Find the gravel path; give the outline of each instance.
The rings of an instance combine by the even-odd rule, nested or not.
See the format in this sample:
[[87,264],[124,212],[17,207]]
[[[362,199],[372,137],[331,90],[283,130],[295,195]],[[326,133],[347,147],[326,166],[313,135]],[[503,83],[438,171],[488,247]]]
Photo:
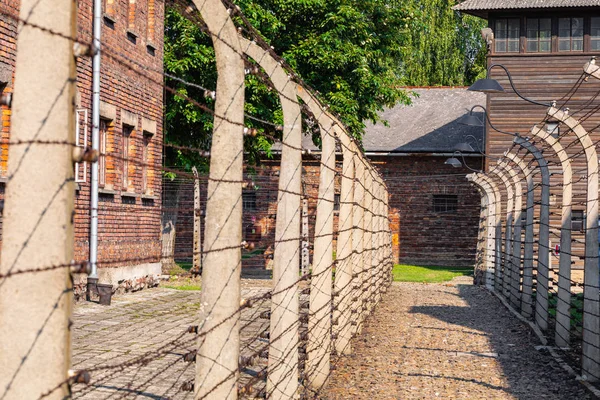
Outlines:
[[594,399],[591,395],[561,368],[545,350],[534,350],[540,344],[536,336],[503,307],[497,298],[482,288],[473,286],[468,282],[472,279],[463,277],[446,284],[394,283],[356,340],[353,355],[339,359],[327,391],[319,398],[326,399],[525,399]]

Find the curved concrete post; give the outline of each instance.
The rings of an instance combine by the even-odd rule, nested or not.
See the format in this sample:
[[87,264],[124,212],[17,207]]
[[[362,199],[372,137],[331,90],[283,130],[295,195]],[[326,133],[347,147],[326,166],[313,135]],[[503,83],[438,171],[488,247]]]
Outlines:
[[522,195],[523,191],[521,182],[519,176],[509,165],[507,160],[503,161],[499,161],[498,165],[506,171],[510,176],[514,186],[513,224],[512,237],[512,246],[510,268],[510,302],[517,310],[520,306],[520,263],[521,240],[522,226]]
[[239,373],[239,356],[240,348],[239,325],[240,289],[242,222],[243,138],[244,110],[244,62],[236,28],[228,12],[219,0],[193,1],[209,29],[218,39],[212,40],[215,50],[218,75],[215,105],[215,112],[208,187],[205,224],[205,257],[202,278],[204,283],[201,295],[200,325],[199,330],[200,336],[196,367],[195,398],[216,399],[236,399]]
[[361,155],[357,153],[355,164],[356,183],[354,197],[355,203],[355,207],[353,215],[357,217],[353,223],[353,243],[355,258],[353,269],[353,276],[355,277],[353,289],[353,311],[356,324],[355,333],[360,333],[362,328],[362,307],[364,296],[363,288],[366,283],[364,277],[365,262],[364,253],[365,245],[364,241],[365,201],[365,185],[366,167]]
[[501,204],[502,200],[501,193],[497,185],[491,177],[484,173],[480,173],[476,175],[489,185],[494,194],[494,202],[493,206],[494,220],[495,224],[493,233],[494,241],[494,248],[493,252],[494,262],[494,288],[498,293],[502,293],[502,282],[503,278],[502,271],[502,208]]
[[[19,16],[30,24],[19,24],[16,61],[14,96],[12,111],[11,143],[6,188],[6,207],[4,211],[2,256],[0,284],[0,398],[4,400],[37,399],[43,397],[52,400],[71,398],[71,390],[66,382],[71,364],[71,332],[72,284],[69,265],[73,259],[73,215],[74,209],[73,148],[66,143],[75,143],[75,103],[76,77],[73,41],[64,38],[75,38],[75,2],[67,0],[21,0]],[[32,270],[53,265],[62,267],[37,273]],[[48,146],[42,142],[47,141],[66,145]],[[25,273],[10,276],[17,271]],[[7,45],[2,39],[2,48]]]
[[494,263],[494,236],[496,223],[495,206],[496,201],[494,192],[490,185],[477,174],[470,174],[466,176],[467,180],[474,183],[480,190],[482,197],[486,202],[482,201],[482,210],[485,206],[485,230],[480,236],[484,243],[484,258],[483,262],[486,273],[485,277],[486,287],[491,290],[493,289]]
[[338,323],[333,328],[337,338],[334,343],[337,354],[351,354],[351,344],[352,328],[350,324],[351,318],[352,277],[353,273],[352,267],[353,249],[352,237],[355,176],[354,155],[350,145],[345,145],[342,150],[343,160],[341,182],[340,209],[338,226],[339,232],[337,243],[337,262],[335,278],[335,291],[334,320]]
[[376,302],[381,301],[381,294],[385,279],[384,256],[383,248],[385,244],[383,232],[384,226],[384,204],[383,200],[384,192],[384,187],[381,176],[378,176],[377,185],[377,224],[375,229],[377,233],[376,237],[377,271],[377,285],[376,294],[377,292]]
[[509,299],[510,295],[511,268],[512,260],[512,230],[514,214],[514,191],[510,181],[508,178],[506,173],[498,166],[497,166],[489,172],[489,175],[496,175],[500,180],[504,186],[507,194],[505,225],[504,236],[504,254],[502,266],[503,274],[502,285],[503,289],[502,293],[506,299]]
[[366,166],[365,181],[365,195],[364,228],[364,253],[363,257],[364,267],[364,283],[363,287],[365,291],[363,296],[362,309],[362,319],[364,320],[372,308],[372,297],[374,293],[373,288],[373,261],[374,263],[372,246],[373,230],[373,206],[374,202],[373,195],[373,181],[372,172],[369,167],[369,165]]
[[331,345],[331,320],[330,316],[332,297],[333,237],[333,214],[335,171],[335,147],[336,143],[333,128],[333,121],[324,117],[320,118],[322,147],[316,222],[309,309],[306,375],[309,387],[316,391],[320,390],[325,384],[329,376]]
[[533,268],[534,218],[534,189],[533,172],[521,158],[512,153],[506,153],[505,157],[515,163],[520,169],[525,178],[527,186],[526,205],[525,239],[524,243],[523,270],[523,276],[521,300],[521,313],[527,318],[531,317],[533,313],[532,302]]
[[570,310],[571,296],[571,266],[572,252],[571,248],[572,240],[571,232],[572,210],[572,170],[570,158],[559,141],[544,129],[541,129],[536,126],[532,130],[533,136],[538,137],[545,141],[554,151],[558,157],[561,163],[563,177],[562,190],[562,216],[560,240],[560,252],[556,318],[555,337],[555,344],[560,347],[565,347],[569,346],[570,340],[570,326],[571,314]]
[[582,370],[582,376],[591,381],[600,381],[600,280],[598,252],[598,159],[595,146],[588,133],[576,119],[570,117],[567,113],[552,107],[547,111],[548,115],[561,121],[573,131],[582,146],[586,156],[587,166],[587,191],[586,214],[585,249],[584,272],[584,307],[583,330]]
[[535,321],[539,328],[546,331],[548,327],[548,291],[549,269],[549,201],[550,193],[548,164],[542,155],[539,149],[530,142],[520,137],[515,137],[514,142],[529,151],[534,157],[540,168],[542,180],[541,193],[538,250],[537,277],[536,294]]
[[302,130],[301,125],[301,110],[296,98],[296,87],[280,64],[265,50],[255,43],[240,36],[240,43],[244,53],[256,61],[265,71],[278,92],[282,108],[284,120],[281,157],[275,238],[273,276],[274,285],[271,306],[269,360],[267,380],[267,395],[272,399],[291,398],[298,390],[298,327],[299,307],[297,283],[298,279],[300,223],[302,152],[301,147]]

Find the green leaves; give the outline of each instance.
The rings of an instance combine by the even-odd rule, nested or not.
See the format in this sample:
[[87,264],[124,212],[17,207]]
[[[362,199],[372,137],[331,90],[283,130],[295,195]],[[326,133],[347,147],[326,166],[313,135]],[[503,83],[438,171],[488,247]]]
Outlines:
[[[302,79],[319,92],[321,97],[349,128],[351,136],[361,139],[367,119],[374,122],[380,121],[378,113],[385,107],[410,103],[410,95],[401,87],[424,85],[463,85],[473,80],[483,71],[485,50],[478,32],[484,23],[472,17],[459,15],[450,9],[456,0],[234,0],[262,36],[286,61]],[[197,105],[213,108],[213,99],[205,97],[203,89],[214,90],[217,76],[211,39],[200,28],[199,23],[188,20],[172,4],[167,6],[165,25],[165,71],[202,88],[188,85],[168,77],[165,84],[197,102],[167,93],[166,106],[166,142],[209,151],[213,116]],[[247,74],[245,113],[269,123],[261,123],[251,118],[246,118],[245,125],[258,130],[258,136],[245,138],[246,161],[258,163],[263,156],[271,156],[270,145],[279,134],[272,124],[281,125],[283,120],[277,92],[259,77]],[[175,152],[166,147],[167,165],[189,166],[207,162],[194,151],[179,150]],[[305,132],[312,133],[311,128],[304,126]]]

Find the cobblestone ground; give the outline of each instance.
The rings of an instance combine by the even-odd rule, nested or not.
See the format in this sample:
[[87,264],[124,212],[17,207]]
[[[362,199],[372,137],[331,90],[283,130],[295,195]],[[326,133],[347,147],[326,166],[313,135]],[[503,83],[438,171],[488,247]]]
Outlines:
[[[544,350],[534,350],[539,344],[536,337],[504,308],[495,297],[483,289],[469,285],[470,277],[447,284],[420,284],[394,283],[364,327],[361,335],[353,341],[354,354],[337,359],[328,390],[318,395],[320,399],[564,399],[593,399],[585,390],[562,370]],[[90,370],[92,379],[89,385],[74,385],[74,399],[192,399],[192,393],[181,390],[182,384],[194,378],[194,364],[183,361],[183,356],[196,347],[194,335],[184,333],[190,325],[195,325],[199,307],[200,292],[158,288],[115,297],[110,307],[89,303],[80,303],[75,306],[73,333],[73,368]],[[242,355],[254,352],[267,345],[267,340],[258,337],[268,327],[268,320],[257,317],[270,306],[266,300],[242,313]],[[258,295],[267,291],[271,281],[249,280],[243,282],[243,297]],[[262,362],[242,371],[241,382],[247,382],[266,365]]]
[[[183,356],[197,347],[195,336],[185,332],[190,325],[196,324],[200,302],[200,292],[156,288],[114,297],[110,306],[103,306],[93,303],[80,302],[75,306],[73,332],[73,368],[77,370],[84,369],[90,371],[92,379],[89,385],[75,384],[73,397],[77,399],[117,399],[121,398],[158,399],[186,399],[194,397],[192,393],[181,390],[182,384],[194,378],[194,363],[183,361]],[[268,302],[262,302],[242,313],[243,341],[242,354],[265,345],[264,340],[257,336],[268,327],[268,320],[258,318],[258,314],[268,308]],[[244,282],[242,296],[246,298],[266,292],[269,288],[264,282]],[[246,380],[256,371],[246,370],[241,379]]]
[[338,359],[328,390],[320,397],[326,399],[525,399],[573,399],[581,400],[594,398],[556,363],[547,351],[534,349],[539,343],[536,336],[505,309],[495,297],[484,289],[469,284],[470,278],[460,278],[447,284],[426,284],[394,283],[356,340],[353,355]]

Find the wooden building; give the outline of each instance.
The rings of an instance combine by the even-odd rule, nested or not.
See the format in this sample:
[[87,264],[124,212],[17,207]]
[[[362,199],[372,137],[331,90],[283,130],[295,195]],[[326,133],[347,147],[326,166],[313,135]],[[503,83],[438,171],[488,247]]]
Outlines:
[[[547,116],[548,106],[533,104],[520,99],[513,90],[503,66],[509,71],[515,87],[525,97],[540,103],[551,104],[555,102],[557,108],[569,111],[591,135],[594,143],[600,141],[600,112],[600,81],[593,78],[585,78],[583,67],[593,57],[600,56],[600,0],[467,0],[455,6],[455,10],[487,19],[489,29],[482,33],[488,44],[487,65],[492,68],[488,74],[505,88],[505,92],[488,94],[486,103],[490,120],[497,129],[529,136],[534,126],[551,130],[557,135],[573,161],[573,258],[576,270],[583,267],[583,234],[586,204],[586,167],[581,145],[577,141],[574,134],[561,124],[554,131],[555,121]],[[558,244],[560,237],[560,215],[562,183],[560,162],[548,147],[543,153],[551,167],[551,246]],[[489,156],[500,157],[507,150],[512,148],[513,137],[499,133],[488,125],[486,151]],[[581,278],[581,270],[573,278]],[[553,261],[555,267],[557,263],[556,257]]]

